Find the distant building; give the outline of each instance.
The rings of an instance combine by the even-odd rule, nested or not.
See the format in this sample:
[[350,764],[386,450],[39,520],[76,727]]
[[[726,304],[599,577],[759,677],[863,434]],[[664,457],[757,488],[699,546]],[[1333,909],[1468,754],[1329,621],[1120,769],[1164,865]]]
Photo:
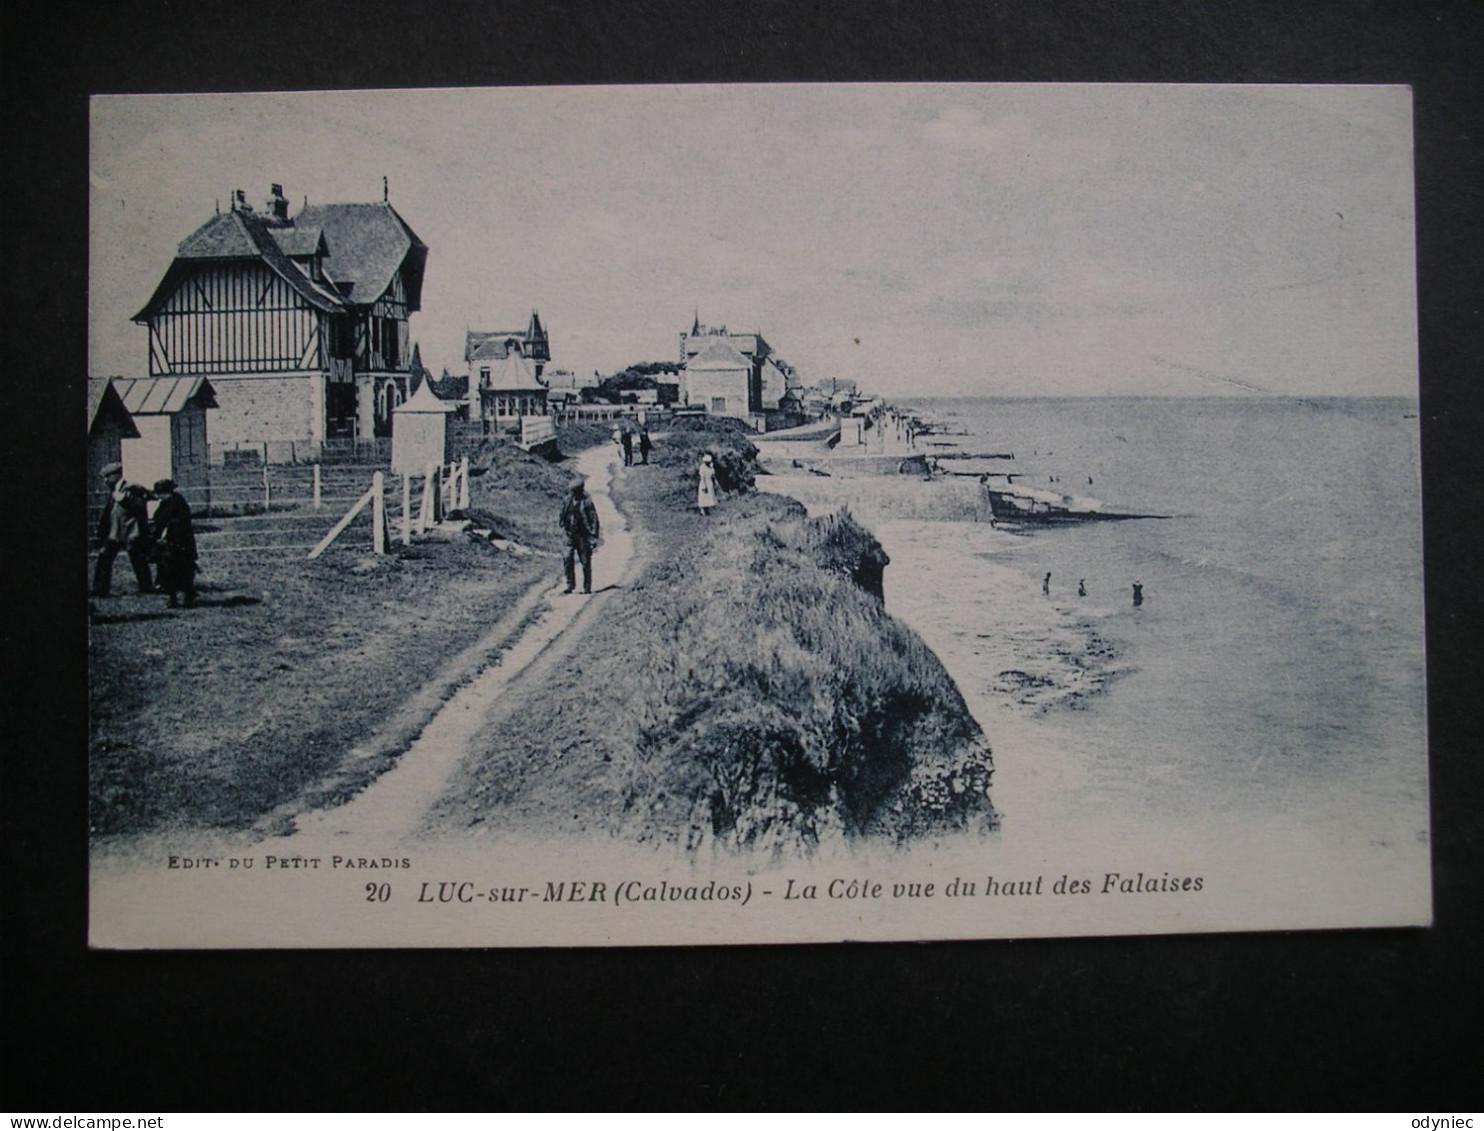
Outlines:
[[454,409],[454,419],[468,420],[470,413],[469,380],[468,375],[450,375],[445,367],[440,377],[429,379],[427,383],[441,401],[451,404]]
[[528,361],[531,372],[540,384],[544,369],[551,358],[549,336],[534,309],[525,330],[467,331],[464,357],[468,370],[468,382],[471,393],[468,401],[470,419],[481,419],[483,415],[483,391],[490,388],[489,382],[502,363],[513,355]]
[[210,377],[220,406],[213,420],[214,442],[297,441],[313,445],[329,439],[369,437],[389,431],[391,408],[410,392],[409,316],[419,310],[427,247],[389,203],[307,205],[292,219],[280,185],[273,184],[264,212],[255,212],[237,189],[229,206],[186,238],[153,295],[133,319],[149,329],[149,375],[156,377]]
[[515,423],[523,416],[547,413],[547,387],[537,378],[534,362],[517,352],[510,352],[502,359],[481,367],[478,391],[481,419],[498,423]]
[[557,408],[581,401],[582,388],[592,386],[593,382],[585,381],[570,371],[563,369],[547,369],[542,378],[547,388],[547,408]]
[[218,408],[214,388],[205,377],[162,377],[154,378],[113,378],[113,383],[138,429],[138,437],[123,440],[122,459],[125,479],[147,485],[168,477],[183,489],[206,488],[208,480],[208,436],[207,411]]
[[686,404],[703,407],[711,415],[747,418],[752,410],[753,361],[724,339],[713,341],[697,354],[687,360],[682,383],[682,401]]
[[[725,326],[709,326],[701,324],[697,312],[690,330],[679,334],[679,359],[683,367],[680,384],[680,403],[695,405],[705,403],[705,397],[692,391],[689,377],[696,359],[707,354],[716,346],[723,346],[744,358],[747,366],[747,394],[745,403],[737,406],[734,392],[725,396],[730,407],[725,415],[741,417],[764,411],[764,369],[773,351],[760,332],[734,334]],[[712,354],[709,364],[714,365],[720,355]],[[776,395],[771,406],[777,408]],[[783,386],[776,390],[781,395]],[[776,382],[776,378],[770,375],[770,380]]]
[[780,401],[788,390],[788,378],[786,372],[778,363],[777,359],[771,357],[764,360],[759,369],[759,408],[763,411],[776,411],[780,409]]

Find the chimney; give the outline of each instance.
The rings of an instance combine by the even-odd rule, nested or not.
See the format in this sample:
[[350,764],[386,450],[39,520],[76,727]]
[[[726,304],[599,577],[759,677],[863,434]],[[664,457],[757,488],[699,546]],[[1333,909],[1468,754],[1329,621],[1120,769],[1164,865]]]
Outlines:
[[232,204],[232,211],[252,212],[251,207],[246,203],[244,190],[240,189],[236,189],[233,193]]
[[267,212],[274,218],[281,220],[286,220],[288,215],[288,202],[283,193],[282,184],[272,183],[270,190],[270,195],[265,207]]

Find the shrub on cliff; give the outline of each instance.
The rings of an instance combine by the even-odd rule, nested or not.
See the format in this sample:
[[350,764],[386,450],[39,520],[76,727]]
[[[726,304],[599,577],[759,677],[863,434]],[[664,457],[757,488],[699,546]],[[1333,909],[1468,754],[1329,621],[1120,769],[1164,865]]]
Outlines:
[[748,431],[737,421],[705,417],[673,422],[684,427],[674,427],[657,440],[650,462],[663,468],[680,470],[685,476],[680,479],[669,479],[660,489],[678,501],[684,498],[693,503],[698,468],[702,455],[709,452],[712,456],[719,490],[724,494],[744,493],[752,490],[759,470],[757,465],[758,449],[750,440]]

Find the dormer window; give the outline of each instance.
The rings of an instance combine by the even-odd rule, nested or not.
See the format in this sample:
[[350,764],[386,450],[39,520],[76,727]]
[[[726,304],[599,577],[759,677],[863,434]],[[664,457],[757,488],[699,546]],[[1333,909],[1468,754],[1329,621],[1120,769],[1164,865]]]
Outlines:
[[481,367],[480,372],[480,383],[481,387],[489,387],[491,379],[491,369],[488,367]]

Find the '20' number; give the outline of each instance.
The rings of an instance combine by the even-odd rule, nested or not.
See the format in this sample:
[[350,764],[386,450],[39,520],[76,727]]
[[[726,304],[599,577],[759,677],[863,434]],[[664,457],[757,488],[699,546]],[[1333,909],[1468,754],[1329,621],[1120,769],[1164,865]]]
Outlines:
[[391,893],[390,884],[385,882],[379,883],[366,883],[365,889],[367,902],[388,902]]

